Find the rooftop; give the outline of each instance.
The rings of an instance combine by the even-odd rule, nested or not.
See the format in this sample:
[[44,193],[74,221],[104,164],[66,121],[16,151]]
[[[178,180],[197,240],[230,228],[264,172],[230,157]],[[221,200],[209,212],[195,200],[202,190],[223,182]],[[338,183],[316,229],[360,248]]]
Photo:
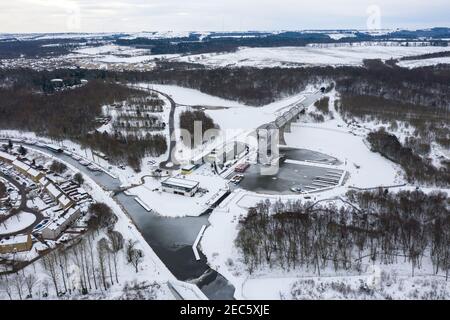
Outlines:
[[0,158],[6,159],[7,160],[12,161],[16,160],[16,157],[8,153],[1,151],[0,152]]
[[14,160],[12,164],[16,167],[21,169],[25,171],[27,171],[31,168],[28,165],[18,160]]
[[194,188],[198,186],[199,184],[199,182],[191,180],[180,178],[171,177],[162,182],[162,184],[169,185],[177,186],[187,188]]
[[0,239],[0,245],[11,245],[24,243],[28,242],[28,235],[18,235],[11,237],[2,239],[1,241]]

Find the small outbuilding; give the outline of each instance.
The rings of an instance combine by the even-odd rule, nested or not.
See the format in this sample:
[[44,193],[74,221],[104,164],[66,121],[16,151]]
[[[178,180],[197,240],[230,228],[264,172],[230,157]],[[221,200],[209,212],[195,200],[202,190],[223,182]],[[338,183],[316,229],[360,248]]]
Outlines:
[[27,235],[20,235],[8,237],[0,240],[0,253],[3,254],[20,252],[27,251],[31,250],[32,246],[32,242],[31,235],[29,234]]
[[199,182],[191,180],[180,178],[171,177],[167,179],[161,183],[162,191],[166,192],[185,196],[189,196],[191,197],[195,195],[199,188]]

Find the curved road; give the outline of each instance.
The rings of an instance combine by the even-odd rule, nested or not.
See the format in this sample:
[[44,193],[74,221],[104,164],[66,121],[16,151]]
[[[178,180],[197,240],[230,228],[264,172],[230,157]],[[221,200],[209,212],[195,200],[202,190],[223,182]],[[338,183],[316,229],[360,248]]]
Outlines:
[[168,99],[171,105],[171,108],[169,116],[169,138],[170,140],[167,160],[160,163],[160,168],[164,170],[176,170],[180,168],[180,165],[176,164],[175,163],[172,158],[173,151],[176,145],[174,134],[175,129],[174,120],[175,111],[177,104],[170,95],[160,91],[135,85],[131,85],[131,87],[141,90],[145,90],[157,93],[163,96]]
[[[32,213],[37,219],[29,226],[23,229],[10,233],[0,235],[0,238],[4,237],[13,236],[20,234],[27,233],[31,233],[34,227],[41,222],[45,218],[40,211],[27,207],[27,196],[28,192],[24,186],[23,186],[11,177],[4,174],[4,173],[0,172],[0,176],[12,184],[18,189],[21,196],[21,202],[18,209],[17,213],[22,212]],[[8,216],[0,220],[0,224],[12,217],[15,215],[8,215]]]

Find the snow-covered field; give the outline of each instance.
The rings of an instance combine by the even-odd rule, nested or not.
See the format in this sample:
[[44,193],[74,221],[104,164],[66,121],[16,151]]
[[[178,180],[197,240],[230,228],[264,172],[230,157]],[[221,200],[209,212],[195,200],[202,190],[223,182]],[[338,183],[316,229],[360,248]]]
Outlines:
[[408,68],[416,68],[420,67],[431,66],[441,64],[450,64],[450,57],[442,57],[438,58],[423,59],[415,60],[410,60],[400,61],[397,65],[401,67]]
[[71,53],[64,57],[64,59],[71,59],[74,63],[89,64],[99,64],[103,63],[112,64],[123,64],[121,65],[134,64],[150,63],[157,60],[175,58],[180,56],[176,54],[155,55],[151,55],[151,51],[146,49],[138,49],[128,46],[122,46],[111,44],[106,44],[99,46],[90,46],[78,48]]
[[13,233],[25,229],[34,223],[36,219],[35,215],[31,213],[27,212],[21,212],[9,218],[2,223],[0,223],[0,235]]
[[186,88],[174,85],[151,84],[150,88],[163,92],[169,95],[173,98],[176,103],[184,105],[196,106],[201,105],[199,106],[240,107],[244,107],[246,106],[235,101],[229,100],[206,94],[194,89]]
[[177,59],[181,61],[203,64],[212,67],[225,67],[229,66],[236,67],[244,66],[265,67],[330,66],[340,66],[344,65],[353,66],[358,66],[362,65],[364,59],[377,59],[388,60],[388,59],[450,50],[450,47],[433,47],[429,46],[425,47],[389,46],[341,46],[339,47],[288,47],[266,48],[240,48],[237,52],[231,53],[216,53],[186,56]]

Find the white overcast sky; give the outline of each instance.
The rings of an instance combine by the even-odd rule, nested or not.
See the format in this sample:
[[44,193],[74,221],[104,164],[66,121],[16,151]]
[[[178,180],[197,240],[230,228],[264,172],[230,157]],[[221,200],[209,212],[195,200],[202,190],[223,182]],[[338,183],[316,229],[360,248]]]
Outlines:
[[360,0],[184,0],[22,0],[0,0],[0,33],[29,32],[89,32],[176,31],[219,31],[242,30],[288,30],[350,28],[365,29],[370,14],[379,10],[379,27],[384,28],[423,28],[435,26],[450,27],[450,0],[376,0],[370,1]]

